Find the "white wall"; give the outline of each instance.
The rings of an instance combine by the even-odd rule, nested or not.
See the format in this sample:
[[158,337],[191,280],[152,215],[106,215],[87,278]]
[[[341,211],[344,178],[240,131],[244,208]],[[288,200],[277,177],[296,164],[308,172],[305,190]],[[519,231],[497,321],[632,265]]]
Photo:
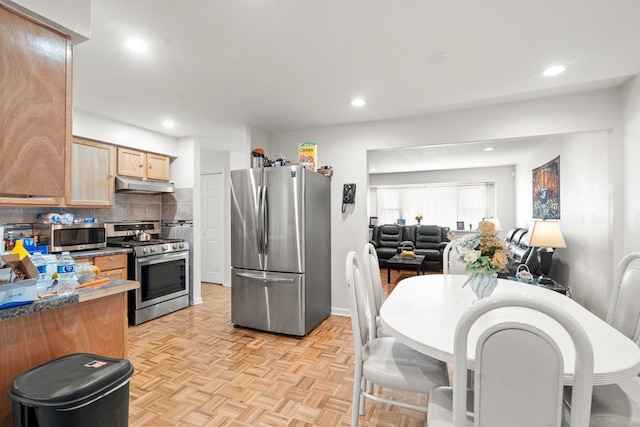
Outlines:
[[195,227],[196,219],[196,212],[199,212],[200,207],[199,200],[195,192],[195,181],[199,182],[200,170],[200,166],[196,160],[199,152],[199,143],[196,138],[190,137],[179,139],[177,144],[179,155],[171,164],[170,169],[170,175],[177,188],[190,188],[193,192],[193,207],[192,218],[194,223],[192,239],[193,243],[193,248],[191,248],[193,264],[192,269],[193,273],[193,277],[190,294],[190,305],[196,305],[202,303],[201,284],[201,266],[200,251],[197,249],[201,243],[200,235]]
[[[389,185],[435,183],[489,182],[494,182],[496,195],[495,206],[491,206],[493,199],[487,199],[488,207],[487,215],[499,219],[504,231],[498,234],[504,235],[505,231],[515,226],[515,206],[513,202],[515,194],[514,166],[495,167],[460,169],[416,172],[407,173],[369,174],[369,185]],[[456,223],[451,224],[437,224],[455,229]],[[430,224],[427,211],[422,213],[427,215],[424,224]]]
[[270,142],[271,150],[295,159],[298,144],[307,141],[317,142],[320,164],[333,165],[334,173],[332,180],[332,307],[334,313],[348,313],[348,304],[344,274],[344,264],[348,251],[355,250],[359,253],[368,239],[366,191],[356,193],[356,204],[348,206],[346,213],[341,213],[341,192],[343,183],[352,182],[365,190],[368,186],[367,151],[373,149],[414,146],[445,143],[538,136],[611,129],[619,133],[619,90],[611,89],[486,107],[406,119],[312,129],[272,135]]
[[609,159],[616,154],[610,149],[617,143],[610,132],[602,131],[553,136],[546,139],[539,148],[516,165],[516,205],[518,226],[529,227],[532,216],[532,170],[560,155],[560,224],[567,248],[555,250],[550,277],[571,287],[573,298],[598,316],[605,318],[608,305],[608,298],[612,282],[614,262],[612,228],[614,210],[613,201],[615,197],[613,177]]
[[265,132],[260,129],[251,127],[253,128],[249,128],[249,134],[250,146],[251,150],[258,148],[262,148],[265,152],[265,153],[269,158],[270,154],[269,134]]
[[180,138],[177,143],[177,150],[178,156],[171,162],[170,169],[170,176],[176,187],[177,188],[193,188],[195,184],[195,181],[199,179],[199,175],[195,173],[198,168],[194,168],[194,164],[196,163],[198,147],[198,142],[194,137]]
[[625,254],[631,252],[640,251],[640,189],[638,184],[640,182],[640,74],[622,87],[622,115],[624,124],[623,147],[623,170],[624,214],[623,223],[624,234],[616,237],[624,242],[623,249]]
[[73,135],[110,143],[154,153],[166,155],[173,157],[178,157],[178,139],[173,137],[151,131],[116,121],[81,110],[77,109],[73,109]]

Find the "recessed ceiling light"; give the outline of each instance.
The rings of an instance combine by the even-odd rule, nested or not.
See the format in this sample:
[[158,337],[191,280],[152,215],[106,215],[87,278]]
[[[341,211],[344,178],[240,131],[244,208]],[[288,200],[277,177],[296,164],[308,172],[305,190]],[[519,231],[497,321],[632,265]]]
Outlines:
[[351,101],[351,105],[355,107],[363,107],[365,104],[366,106],[367,101],[361,98],[356,98]]
[[544,70],[543,75],[546,76],[554,76],[562,73],[567,70],[567,66],[565,65],[553,65]]
[[162,123],[163,126],[167,128],[172,128],[176,125],[174,121],[170,120],[164,120]]
[[136,53],[146,53],[149,49],[149,44],[145,41],[141,39],[136,38],[132,38],[132,39],[127,40],[126,45],[128,49]]
[[492,151],[496,148],[492,147],[485,147],[483,150],[483,151],[488,152]]

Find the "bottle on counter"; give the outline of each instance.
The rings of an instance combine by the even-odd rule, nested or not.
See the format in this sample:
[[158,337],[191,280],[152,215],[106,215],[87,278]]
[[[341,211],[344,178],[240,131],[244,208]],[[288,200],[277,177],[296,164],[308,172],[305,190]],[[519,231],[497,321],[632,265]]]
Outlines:
[[37,287],[37,292],[38,296],[44,294],[47,290],[49,286],[46,278],[47,268],[47,264],[45,260],[40,251],[35,251],[31,257],[31,261],[38,270]]
[[75,293],[76,281],[75,271],[76,267],[75,261],[71,256],[69,252],[65,250],[60,256],[58,260],[58,265],[57,269],[58,281],[57,291],[59,295],[63,296]]
[[5,250],[9,251],[13,249],[14,245],[13,235],[13,231],[9,231],[7,232],[7,236],[8,237],[4,238],[5,244]]

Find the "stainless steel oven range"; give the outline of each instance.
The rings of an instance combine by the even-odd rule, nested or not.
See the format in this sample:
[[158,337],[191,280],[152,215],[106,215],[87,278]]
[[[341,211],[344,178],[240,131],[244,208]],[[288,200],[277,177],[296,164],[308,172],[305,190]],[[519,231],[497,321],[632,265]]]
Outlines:
[[190,286],[189,279],[189,243],[182,240],[160,238],[160,221],[127,221],[121,222],[107,223],[107,246],[131,247],[133,251],[128,258],[128,279],[140,282],[140,288],[129,292],[129,301],[128,306],[129,324],[136,325],[166,314],[188,307]]

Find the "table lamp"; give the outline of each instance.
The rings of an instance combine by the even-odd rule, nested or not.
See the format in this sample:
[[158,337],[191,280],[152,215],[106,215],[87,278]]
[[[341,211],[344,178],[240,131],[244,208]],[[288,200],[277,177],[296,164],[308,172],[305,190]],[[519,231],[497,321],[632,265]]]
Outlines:
[[550,272],[553,253],[555,248],[566,248],[566,244],[559,226],[559,222],[555,221],[539,220],[534,220],[531,225],[528,232],[529,236],[529,246],[537,248],[539,265],[541,274],[546,276]]

